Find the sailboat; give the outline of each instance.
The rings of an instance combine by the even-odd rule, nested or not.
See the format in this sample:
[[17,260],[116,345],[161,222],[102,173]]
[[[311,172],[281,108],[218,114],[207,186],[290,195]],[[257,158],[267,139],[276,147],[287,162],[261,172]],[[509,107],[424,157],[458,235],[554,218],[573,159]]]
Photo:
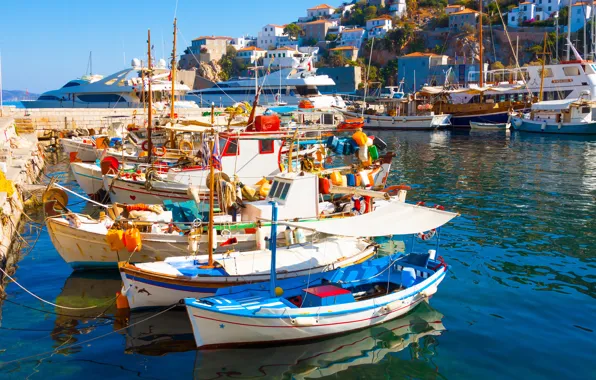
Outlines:
[[[275,275],[277,247],[275,239],[271,239],[271,274],[269,286],[258,284],[243,285],[219,289],[215,296],[200,299],[186,298],[185,302],[197,345],[200,349],[228,346],[263,343],[274,344],[321,338],[344,333],[390,321],[406,313],[435,293],[446,274],[448,266],[434,251],[424,254],[391,255],[325,273],[320,279],[313,280],[306,276],[277,281]],[[387,206],[372,213],[346,219],[323,221],[312,226],[302,223],[283,223],[287,225],[313,229],[321,233],[346,236],[381,236],[411,234],[438,228],[453,218],[458,214],[399,202],[392,202]],[[277,236],[277,198],[271,197],[272,217],[271,236]]]

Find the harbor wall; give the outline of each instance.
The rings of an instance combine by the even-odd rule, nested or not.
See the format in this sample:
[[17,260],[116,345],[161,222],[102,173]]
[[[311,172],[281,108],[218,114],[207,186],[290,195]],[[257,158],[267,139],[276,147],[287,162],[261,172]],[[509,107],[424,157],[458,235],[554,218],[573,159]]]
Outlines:
[[[74,130],[78,128],[91,129],[98,133],[106,128],[114,122],[121,122],[125,125],[132,124],[143,126],[146,118],[142,109],[121,108],[117,109],[71,108],[32,108],[30,109],[4,109],[4,114],[9,116],[13,119],[17,129],[21,133],[30,133],[37,132],[38,137],[48,136],[53,131]],[[176,113],[180,119],[196,120],[208,122],[210,117],[202,115],[211,110],[208,108],[195,108],[191,109],[177,109]],[[169,116],[167,109],[153,113],[156,118]],[[227,120],[222,116],[215,121],[225,124]]]
[[[40,146],[35,133],[17,135],[14,118],[0,117],[0,265],[3,269],[12,267],[12,263],[7,263],[8,255],[12,245],[17,239],[19,224],[24,212],[25,203],[23,197],[25,190],[36,182],[44,166],[44,157],[43,150]],[[0,291],[4,282],[0,281]]]

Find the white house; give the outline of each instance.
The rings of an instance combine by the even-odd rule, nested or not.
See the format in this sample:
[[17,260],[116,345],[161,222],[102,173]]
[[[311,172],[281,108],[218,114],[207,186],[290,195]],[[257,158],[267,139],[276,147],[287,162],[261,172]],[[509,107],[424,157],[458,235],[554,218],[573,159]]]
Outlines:
[[535,15],[535,20],[546,20],[550,18],[553,14],[559,10],[560,4],[560,0],[533,0],[536,6]]
[[389,11],[391,16],[394,17],[402,17],[407,15],[406,2],[405,0],[395,0],[389,7]]
[[383,26],[376,26],[369,30],[368,34],[368,38],[383,38],[387,33],[389,29]]
[[452,13],[458,12],[463,10],[466,8],[462,5],[454,4],[453,5],[449,5],[445,7],[445,13],[448,15]]
[[326,18],[330,17],[335,11],[336,8],[326,4],[320,4],[320,5],[310,8],[307,9],[307,17],[310,19],[321,17]]
[[520,18],[520,14],[519,7],[515,7],[509,11],[508,14],[508,21],[507,25],[510,27],[515,28],[519,26]]
[[344,29],[341,34],[340,46],[351,46],[355,47],[359,49],[361,47],[362,43],[366,36],[366,30],[363,28],[354,28],[350,29]]
[[519,23],[522,23],[526,21],[535,20],[535,16],[536,6],[535,4],[528,1],[526,1],[519,4]]
[[255,64],[260,58],[264,58],[268,52],[255,46],[250,47],[246,47],[238,50],[237,54],[236,59],[240,60],[247,64]]
[[284,26],[277,25],[273,24],[268,24],[263,27],[259,33],[257,41],[257,47],[265,50],[272,46],[277,47],[278,37],[284,36],[284,31],[283,33]]
[[587,21],[591,16],[593,7],[593,4],[590,2],[579,1],[572,5],[571,9],[571,32],[576,32],[582,28],[583,28]]
[[257,42],[257,38],[248,36],[243,36],[241,37],[236,37],[231,39],[229,43],[232,46],[237,50],[243,49],[243,48],[251,46],[256,46]]
[[295,40],[290,37],[286,35],[281,36],[277,37],[277,43],[275,46],[276,48],[285,47],[296,49],[299,45],[299,41]]
[[283,47],[279,47],[279,48],[267,51],[265,66],[271,65],[271,67],[279,67],[283,68],[292,67],[293,62],[296,55],[302,55],[295,48]]
[[[387,16],[382,16],[378,18],[369,19],[371,20],[366,21],[366,28],[369,33],[369,38],[371,37],[371,33],[375,34],[379,33],[383,33],[383,35],[388,31],[392,29],[392,21],[391,17]],[[381,28],[384,32],[380,32]],[[377,29],[374,32],[373,29]]]

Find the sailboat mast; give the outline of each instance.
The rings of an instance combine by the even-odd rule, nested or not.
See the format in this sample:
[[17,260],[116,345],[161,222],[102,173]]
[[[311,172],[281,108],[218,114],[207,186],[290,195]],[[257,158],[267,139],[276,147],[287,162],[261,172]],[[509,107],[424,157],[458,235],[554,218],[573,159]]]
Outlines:
[[213,229],[214,221],[213,222],[214,214],[214,205],[215,189],[214,185],[215,181],[214,166],[213,154],[215,143],[215,135],[213,134],[213,138],[210,144],[210,163],[209,161],[210,169],[209,196],[209,206],[208,239],[208,263],[206,268],[213,268],[214,264],[213,255],[213,251],[214,233]]
[[480,76],[479,81],[479,87],[483,88],[484,84],[483,71],[484,71],[483,64],[483,30],[482,26],[483,12],[483,0],[479,0],[479,72]]
[[566,60],[569,61],[570,59],[570,53],[571,33],[571,20],[572,6],[572,2],[573,1],[569,0],[568,8],[568,12],[567,33],[567,45]]
[[547,34],[545,31],[544,36],[544,41],[542,57],[542,61],[541,78],[539,96],[538,100],[539,102],[543,100],[543,88],[545,73],[546,50],[547,38]]
[[[170,118],[174,120],[175,110],[175,91],[176,69],[176,53],[177,31],[177,20],[175,17],[174,21],[173,42],[173,46],[171,66],[171,103]],[[173,130],[172,133],[173,135]]]
[[148,30],[148,41],[147,39],[148,47],[148,123],[147,127],[148,149],[148,162],[151,162],[153,145],[152,140],[152,88],[151,84],[152,80],[152,69],[151,46],[151,37],[150,30]]

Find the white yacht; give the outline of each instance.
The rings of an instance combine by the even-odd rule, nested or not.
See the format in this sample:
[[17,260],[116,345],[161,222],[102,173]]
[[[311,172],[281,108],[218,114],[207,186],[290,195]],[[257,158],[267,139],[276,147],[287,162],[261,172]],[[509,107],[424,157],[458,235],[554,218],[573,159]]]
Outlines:
[[[26,108],[143,108],[143,96],[148,92],[148,77],[143,84],[142,74],[143,68],[139,59],[133,59],[131,67],[105,77],[98,75],[90,75],[70,81],[61,88],[41,94],[37,100],[22,102]],[[171,94],[171,83],[169,79],[170,71],[166,66],[165,60],[161,59],[153,69],[155,73],[151,81],[154,107],[159,110],[169,105]],[[176,97],[175,108],[198,108],[195,102],[179,99],[191,89],[186,85],[178,82],[175,86]]]
[[189,92],[185,98],[194,101],[203,106],[207,106],[213,103],[217,106],[223,107],[246,101],[252,103],[255,97],[257,85],[262,87],[258,104],[264,105],[271,104],[295,106],[304,100],[310,101],[315,108],[329,108],[334,107],[345,108],[345,103],[342,97],[335,95],[322,95],[318,88],[322,86],[334,86],[335,82],[327,75],[316,75],[316,68],[312,68],[312,57],[295,58],[293,68],[285,68],[268,74],[260,78],[256,76],[252,78],[235,78],[227,81],[216,83],[213,87]]

